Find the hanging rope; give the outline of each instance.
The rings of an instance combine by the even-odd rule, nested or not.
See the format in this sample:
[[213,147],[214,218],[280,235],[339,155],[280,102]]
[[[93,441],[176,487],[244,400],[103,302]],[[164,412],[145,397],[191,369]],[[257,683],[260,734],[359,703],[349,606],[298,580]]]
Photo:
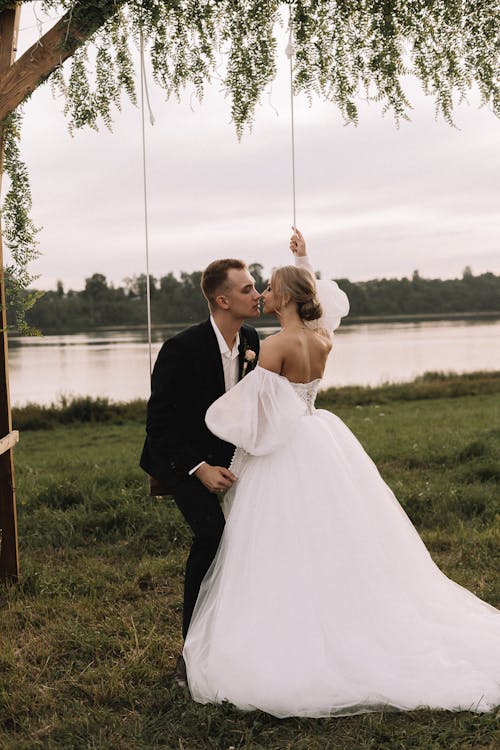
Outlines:
[[292,2],[289,3],[288,43],[285,51],[289,61],[290,91],[290,107],[291,129],[291,152],[292,174],[292,194],[293,216],[293,227],[296,228],[296,185],[295,162],[295,134],[294,111],[293,69],[293,61],[296,52],[293,35],[293,25]]
[[148,332],[149,370],[149,375],[151,375],[152,369],[152,335],[151,312],[150,267],[149,269],[149,215],[147,189],[147,173],[146,150],[145,125],[145,99],[148,105],[150,124],[154,125],[155,120],[152,112],[147,85],[145,73],[144,46],[142,28],[140,34],[140,62],[141,84],[141,114],[142,136],[143,181],[144,219],[146,271],[147,320]]
[[[151,300],[149,258],[149,215],[147,189],[147,172],[145,126],[145,102],[148,108],[150,124],[154,126],[155,120],[151,107],[145,72],[144,44],[142,28],[140,34],[140,63],[141,85],[141,118],[143,173],[144,226],[145,240],[147,315],[149,362],[149,375],[152,371],[152,334],[151,311]],[[293,84],[293,61],[296,52],[293,35],[293,24],[292,1],[289,5],[288,42],[285,52],[289,60],[290,95],[291,145],[292,182],[292,197],[293,227],[296,228],[296,180],[295,157],[294,91]]]

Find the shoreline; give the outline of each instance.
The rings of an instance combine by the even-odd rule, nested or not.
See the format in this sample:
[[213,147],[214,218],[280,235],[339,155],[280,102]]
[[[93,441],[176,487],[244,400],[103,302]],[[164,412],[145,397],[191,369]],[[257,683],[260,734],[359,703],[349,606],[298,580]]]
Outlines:
[[[347,316],[342,321],[342,326],[400,323],[410,323],[443,321],[500,320],[500,310],[497,311],[461,312],[382,315],[358,316]],[[48,328],[40,335],[65,335],[118,331],[142,331],[147,332],[147,325],[145,324],[115,325],[88,327],[84,329],[60,328],[54,329]],[[152,331],[169,330],[182,330],[201,321],[196,320],[173,323],[152,323]],[[270,328],[278,326],[276,319],[268,317],[259,319],[259,325],[255,328]],[[15,338],[26,339],[31,337],[22,336],[18,331],[12,330],[9,334],[9,338]]]
[[[356,407],[373,404],[385,404],[391,402],[416,401],[473,396],[500,394],[500,370],[483,371],[466,373],[446,372],[427,372],[410,381],[388,382],[374,386],[350,385],[327,388],[319,391],[317,399],[318,408]],[[52,429],[57,426],[66,426],[87,423],[96,425],[113,424],[122,424],[128,422],[145,423],[147,400],[139,398],[126,401],[114,401],[106,397],[79,396],[70,398],[62,398],[48,405],[32,403],[12,407],[13,427],[20,430],[41,430]]]

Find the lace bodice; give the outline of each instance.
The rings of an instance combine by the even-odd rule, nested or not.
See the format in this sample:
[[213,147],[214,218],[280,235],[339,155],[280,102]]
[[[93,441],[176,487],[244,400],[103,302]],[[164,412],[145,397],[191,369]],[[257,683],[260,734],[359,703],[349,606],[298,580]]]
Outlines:
[[290,382],[290,384],[297,395],[306,404],[307,410],[307,414],[312,414],[314,411],[314,406],[321,379],[317,379],[307,383],[296,383]]
[[[278,378],[290,385],[295,395],[299,397],[300,401],[304,403],[306,407],[305,415],[310,415],[314,413],[315,409],[315,402],[321,379],[316,379],[307,383],[294,383],[283,377],[275,374],[263,371],[267,373],[267,377]],[[238,446],[235,451],[229,469],[238,476],[249,455],[243,446]],[[259,409],[259,403],[257,398],[253,404],[253,408],[257,413]],[[288,429],[283,427],[283,435],[286,440],[288,433]],[[296,416],[304,415],[299,406],[299,411]],[[284,411],[289,413],[285,406]]]
[[205,421],[211,432],[227,442],[244,449],[252,455],[267,455],[286,443],[292,430],[300,418],[314,413],[314,402],[321,380],[317,379],[306,383],[293,383],[283,376],[258,366],[211,405],[207,411]]

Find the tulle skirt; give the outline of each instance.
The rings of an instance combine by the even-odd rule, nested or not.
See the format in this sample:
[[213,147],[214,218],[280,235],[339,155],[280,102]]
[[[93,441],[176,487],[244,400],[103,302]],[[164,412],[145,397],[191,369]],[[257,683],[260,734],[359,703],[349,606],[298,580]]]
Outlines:
[[243,710],[260,709],[278,717],[344,715],[387,708],[407,710],[423,707],[484,712],[500,704],[500,612],[449,579],[436,567],[421,539],[369,456],[342,421],[327,411],[320,410],[300,418],[286,445],[266,456],[249,456],[232,491],[232,505],[218,553],[203,582],[184,648],[190,692],[199,703],[228,701]]

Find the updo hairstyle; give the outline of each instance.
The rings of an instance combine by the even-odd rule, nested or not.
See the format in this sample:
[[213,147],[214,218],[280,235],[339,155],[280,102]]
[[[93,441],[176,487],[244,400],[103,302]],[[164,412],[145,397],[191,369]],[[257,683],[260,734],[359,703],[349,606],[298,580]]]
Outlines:
[[271,287],[279,302],[278,312],[285,299],[288,298],[297,304],[297,311],[299,316],[302,320],[309,321],[315,320],[321,317],[323,313],[321,305],[317,298],[315,277],[309,270],[289,265],[275,269],[271,278]]

